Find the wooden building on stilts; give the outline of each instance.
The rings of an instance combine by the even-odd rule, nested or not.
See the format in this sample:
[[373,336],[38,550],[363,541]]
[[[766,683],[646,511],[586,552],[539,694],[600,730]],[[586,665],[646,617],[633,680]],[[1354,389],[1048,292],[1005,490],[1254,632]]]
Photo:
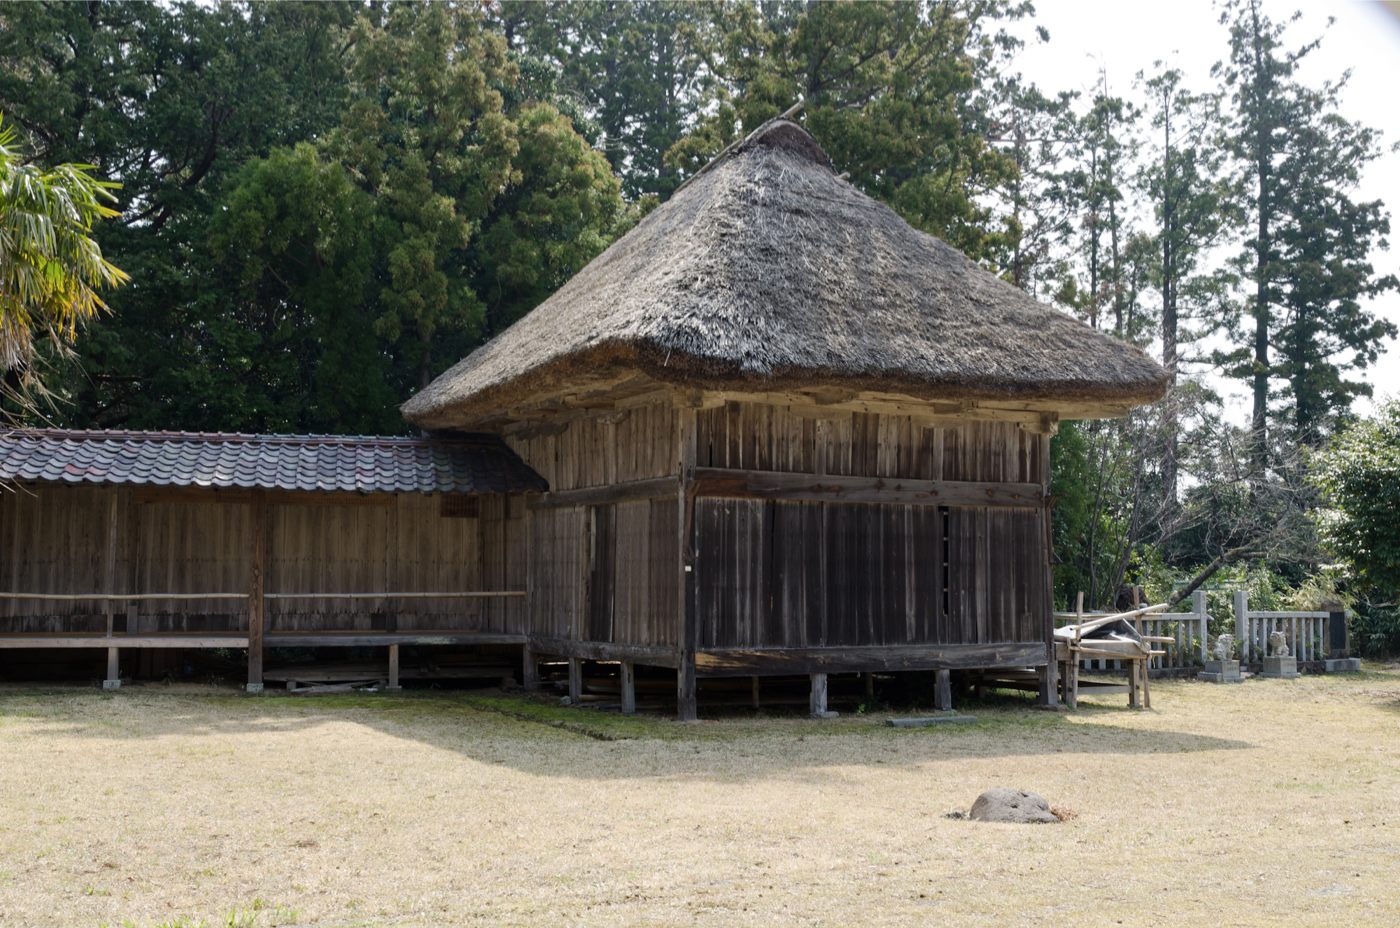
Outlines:
[[[632,708],[635,665],[675,668],[678,717],[697,717],[697,682],[715,676],[812,675],[813,713],[823,713],[827,673],[937,672],[943,701],[949,670],[1003,668],[1036,669],[1044,700],[1054,700],[1050,568],[1049,440],[1061,419],[1114,417],[1164,394],[1167,373],[1144,354],[1029,297],[846,183],[804,129],[780,118],[725,152],[531,313],[438,378],[402,408],[428,448],[472,434],[500,480],[482,480],[471,505],[423,480],[393,504],[397,529],[365,528],[363,560],[427,556],[430,543],[412,540],[457,506],[476,515],[460,556],[496,560],[498,572],[391,574],[386,567],[321,579],[276,571],[249,582],[265,596],[302,593],[288,585],[320,582],[324,596],[295,619],[302,633],[351,624],[390,642],[386,616],[411,600],[390,595],[455,591],[394,588],[445,579],[512,600],[499,610],[445,599],[413,631],[489,635],[522,648],[522,682],[531,683],[540,659],[565,659],[577,695],[583,661],[619,662],[623,710]],[[0,648],[57,631],[10,599],[0,603]],[[41,576],[8,546],[0,570],[10,595],[26,579],[57,593],[79,581]],[[334,608],[329,582],[380,585],[379,611]],[[21,540],[34,531],[15,493],[0,499],[0,531]],[[88,590],[101,589],[101,546],[88,556]],[[36,482],[8,463],[0,443],[0,479]],[[85,634],[113,633],[110,618],[90,618]],[[129,569],[146,584],[157,583],[148,564]],[[257,629],[268,641],[285,632],[274,623]],[[241,614],[265,624],[251,598]],[[278,546],[312,543],[284,532]],[[266,555],[297,560],[296,549]]]
[[1061,418],[1115,417],[1163,395],[1167,373],[1143,353],[1030,298],[839,178],[818,144],[797,124],[775,119],[723,154],[529,315],[440,377],[403,407],[406,418],[424,428],[496,432],[551,488],[528,503],[527,635],[539,654],[675,666],[679,717],[695,718],[697,677],[812,673],[816,712],[827,673],[1005,667],[1040,668],[1044,697],[1052,700],[1049,441]]

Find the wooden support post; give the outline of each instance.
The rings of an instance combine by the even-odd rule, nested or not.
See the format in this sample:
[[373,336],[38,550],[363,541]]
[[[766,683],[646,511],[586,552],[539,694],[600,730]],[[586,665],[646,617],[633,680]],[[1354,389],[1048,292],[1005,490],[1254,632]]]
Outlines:
[[581,702],[583,689],[582,660],[577,658],[568,658],[568,693],[571,704],[577,705]]
[[108,647],[107,652],[107,663],[106,676],[102,683],[102,689],[118,689],[121,685],[119,667],[119,649],[115,647]]
[[247,693],[259,693],[263,691],[263,675],[265,608],[265,573],[267,540],[266,507],[264,490],[253,490],[250,504],[251,561],[248,600],[248,674],[246,688]]
[[399,692],[402,688],[400,684],[400,644],[391,644],[388,648],[388,684],[386,688],[386,692]]
[[[109,487],[108,528],[104,559],[103,591],[109,593],[115,590],[115,569],[117,541],[119,490]],[[107,656],[107,669],[103,684],[103,689],[116,689],[120,687],[119,648],[109,646]],[[114,601],[109,598],[104,601],[105,625],[106,634],[109,639],[114,636]]]
[[1151,709],[1150,685],[1150,656],[1140,662],[1140,677],[1143,708],[1147,709]]
[[1141,662],[1136,660],[1128,660],[1127,676],[1129,695],[1129,706],[1137,709],[1140,705],[1138,687],[1138,668]]
[[868,672],[863,674],[865,693],[865,698],[868,704],[873,704],[875,697],[875,674]]
[[952,711],[951,671],[947,669],[940,669],[935,672],[935,710],[940,711]]
[[837,713],[828,711],[828,676],[824,673],[815,673],[810,675],[811,687],[809,702],[810,716],[815,719],[827,719],[836,717]]
[[635,678],[634,663],[630,661],[622,661],[620,667],[621,712],[625,715],[633,715],[636,711]]
[[1055,658],[1055,647],[1053,643],[1047,647],[1047,663],[1041,668],[1038,690],[1038,704],[1044,708],[1057,708],[1059,704],[1058,664]]
[[696,412],[693,407],[683,407],[677,411],[678,513],[678,599],[677,606],[680,644],[677,663],[677,718],[683,722],[695,721],[698,717],[695,659],[699,639],[695,597],[696,593],[695,570],[696,562],[694,541]]
[[752,707],[756,710],[761,708],[761,677],[756,675],[751,677],[751,697]]
[[521,683],[523,688],[528,691],[534,691],[539,689],[539,676],[537,659],[533,648],[528,642],[522,646],[522,666]]

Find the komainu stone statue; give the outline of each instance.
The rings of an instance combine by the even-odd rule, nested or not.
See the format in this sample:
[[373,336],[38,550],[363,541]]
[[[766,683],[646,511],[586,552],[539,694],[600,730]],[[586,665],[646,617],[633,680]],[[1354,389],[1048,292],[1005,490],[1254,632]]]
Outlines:
[[1270,634],[1269,639],[1271,651],[1271,656],[1278,657],[1288,657],[1290,653],[1287,643],[1287,638],[1284,632],[1276,630]]
[[1217,661],[1226,661],[1230,660],[1234,649],[1234,637],[1229,634],[1225,634],[1218,637],[1213,652]]

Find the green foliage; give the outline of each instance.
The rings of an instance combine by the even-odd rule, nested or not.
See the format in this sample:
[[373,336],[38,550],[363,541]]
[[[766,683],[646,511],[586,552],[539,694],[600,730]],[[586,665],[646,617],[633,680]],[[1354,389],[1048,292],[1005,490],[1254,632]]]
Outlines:
[[111,206],[113,184],[93,178],[87,165],[65,164],[46,169],[23,161],[14,130],[0,122],[0,373],[5,376],[6,392],[21,401],[39,387],[32,366],[36,334],[66,349],[80,327],[106,308],[97,290],[123,284],[128,276],[105,258],[93,235],[97,222],[119,215]]
[[1357,422],[1337,434],[1331,446],[1314,456],[1314,475],[1325,496],[1327,507],[1319,515],[1323,539],[1348,567],[1362,590],[1390,600],[1400,596],[1400,465],[1400,401],[1392,401],[1383,406],[1373,418]]

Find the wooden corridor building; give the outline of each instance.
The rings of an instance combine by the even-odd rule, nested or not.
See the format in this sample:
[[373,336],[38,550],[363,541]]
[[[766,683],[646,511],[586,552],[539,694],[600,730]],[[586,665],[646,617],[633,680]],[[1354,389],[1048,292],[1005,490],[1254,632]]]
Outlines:
[[[403,406],[404,417],[431,435],[497,435],[516,486],[482,484],[475,545],[435,547],[414,534],[448,517],[448,497],[397,503],[395,544],[385,545],[380,522],[343,541],[367,564],[344,581],[374,585],[378,560],[419,550],[462,590],[515,596],[508,604],[451,607],[461,633],[513,636],[523,646],[526,683],[541,655],[568,658],[574,689],[581,660],[620,661],[626,707],[635,663],[676,668],[678,716],[695,718],[697,677],[812,673],[815,693],[829,672],[1037,668],[1045,697],[1052,700],[1049,441],[1061,419],[1117,416],[1163,395],[1167,373],[1146,355],[1033,300],[838,178],[818,144],[795,123],[775,119],[723,154],[530,314],[444,374]],[[325,626],[331,614],[373,615],[336,611],[327,599],[288,621]],[[496,558],[496,573],[450,574],[459,558]],[[300,564],[309,536],[287,534],[279,556]],[[420,621],[401,599],[383,603],[400,627]],[[267,575],[286,590],[289,567],[278,562]]]

